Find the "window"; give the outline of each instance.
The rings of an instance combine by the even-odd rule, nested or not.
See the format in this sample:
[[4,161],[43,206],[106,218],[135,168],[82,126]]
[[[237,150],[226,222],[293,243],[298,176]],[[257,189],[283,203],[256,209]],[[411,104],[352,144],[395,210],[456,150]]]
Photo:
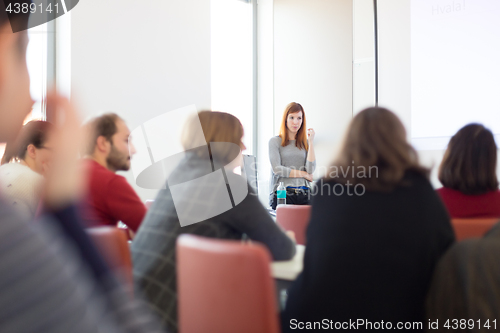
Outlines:
[[239,0],[211,0],[211,88],[212,110],[226,112],[238,117],[244,127],[244,143],[247,147],[246,154],[253,154],[253,132],[254,128],[253,119],[254,106],[253,95],[253,8],[251,2]]
[[[29,41],[26,58],[30,79],[30,91],[32,98],[35,102],[30,113],[29,113],[24,122],[25,123],[31,120],[41,120],[45,119],[45,100],[47,85],[47,31],[47,23],[28,30]],[[5,144],[0,142],[0,159],[3,155],[5,150]]]
[[32,98],[35,102],[33,106],[31,114],[27,118],[26,122],[33,119],[45,119],[45,101],[47,86],[47,27],[47,23],[28,30],[29,41],[26,58],[30,77],[30,90]]

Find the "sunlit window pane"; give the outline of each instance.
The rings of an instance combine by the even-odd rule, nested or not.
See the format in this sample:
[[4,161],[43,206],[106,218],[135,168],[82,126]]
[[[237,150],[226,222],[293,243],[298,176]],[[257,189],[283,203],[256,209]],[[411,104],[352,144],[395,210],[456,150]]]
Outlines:
[[247,148],[246,154],[252,154],[253,128],[253,12],[251,3],[240,0],[211,0],[211,88],[212,110],[228,112],[239,118],[243,125],[245,133],[244,142]]
[[[45,119],[45,112],[43,104],[46,95],[47,69],[47,24],[43,24],[43,25],[32,28],[28,30],[29,41],[26,58],[30,79],[30,91],[32,98],[35,102],[31,112],[24,121],[25,123],[31,120],[40,120]],[[0,160],[4,153],[5,147],[5,143],[0,143]]]
[[30,119],[45,119],[45,111],[43,107],[43,103],[46,95],[47,71],[47,23],[28,30],[29,42],[27,52],[27,64],[30,77],[30,90],[32,98],[35,102]]

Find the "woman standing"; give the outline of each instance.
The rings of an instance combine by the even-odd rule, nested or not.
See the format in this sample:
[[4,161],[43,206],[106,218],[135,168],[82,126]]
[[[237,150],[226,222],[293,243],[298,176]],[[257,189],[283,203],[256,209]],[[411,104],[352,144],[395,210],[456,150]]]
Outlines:
[[[290,332],[299,327],[326,319],[342,323],[360,319],[358,330],[370,331],[379,328],[385,322],[384,328],[400,329],[404,328],[414,332],[422,332],[424,327],[410,324],[424,322],[424,304],[433,270],[439,258],[454,241],[454,234],[445,208],[428,180],[428,170],[419,165],[416,152],[406,140],[406,132],[400,120],[391,112],[382,108],[369,108],[356,115],[349,126],[340,154],[332,166],[333,171],[339,169],[347,172],[330,172],[329,178],[318,181],[307,234],[307,247],[304,258],[304,269],[289,289],[289,296],[283,318],[283,332]],[[411,326],[397,327],[397,323],[407,323]]]
[[313,180],[312,175],[316,166],[316,161],[314,149],[314,141],[315,133],[312,127],[306,131],[306,119],[303,107],[299,103],[291,102],[285,109],[282,120],[279,135],[270,139],[269,144],[269,155],[272,168],[270,184],[270,205],[272,209],[276,209],[277,201],[276,189],[281,181],[287,189],[286,204],[292,204],[306,205],[310,203],[309,183]]

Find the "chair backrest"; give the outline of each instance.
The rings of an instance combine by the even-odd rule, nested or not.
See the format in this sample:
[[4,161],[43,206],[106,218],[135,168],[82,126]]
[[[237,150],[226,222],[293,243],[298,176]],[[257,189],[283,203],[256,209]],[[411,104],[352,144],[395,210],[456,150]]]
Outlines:
[[131,255],[126,235],[122,230],[116,227],[106,226],[99,227],[85,229],[94,242],[104,258],[107,262],[112,270],[124,280],[129,286],[133,286],[133,279]]
[[150,209],[150,208],[154,202],[154,200],[146,200],[145,204],[146,208],[146,209]]
[[214,333],[279,333],[278,311],[274,283],[271,276],[270,267],[270,254],[264,246],[259,244],[245,244],[240,241],[210,239],[198,236],[183,234],[177,239],[177,273],[178,315],[179,329],[180,333],[197,333],[201,332]]
[[311,205],[278,205],[276,211],[276,222],[286,230],[294,232],[297,244],[306,245],[306,232],[310,219],[311,209]]
[[500,219],[498,218],[478,218],[476,219],[452,219],[452,225],[454,229],[457,242],[468,238],[479,238],[484,236]]

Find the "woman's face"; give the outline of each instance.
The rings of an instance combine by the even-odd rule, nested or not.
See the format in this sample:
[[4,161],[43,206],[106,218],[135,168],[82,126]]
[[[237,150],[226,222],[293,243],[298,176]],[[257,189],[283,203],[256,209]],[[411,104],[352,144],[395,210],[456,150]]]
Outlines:
[[289,113],[287,119],[286,125],[288,130],[293,133],[297,133],[300,128],[301,128],[303,119],[302,121],[303,116],[302,111],[298,111],[300,112],[293,113]]

